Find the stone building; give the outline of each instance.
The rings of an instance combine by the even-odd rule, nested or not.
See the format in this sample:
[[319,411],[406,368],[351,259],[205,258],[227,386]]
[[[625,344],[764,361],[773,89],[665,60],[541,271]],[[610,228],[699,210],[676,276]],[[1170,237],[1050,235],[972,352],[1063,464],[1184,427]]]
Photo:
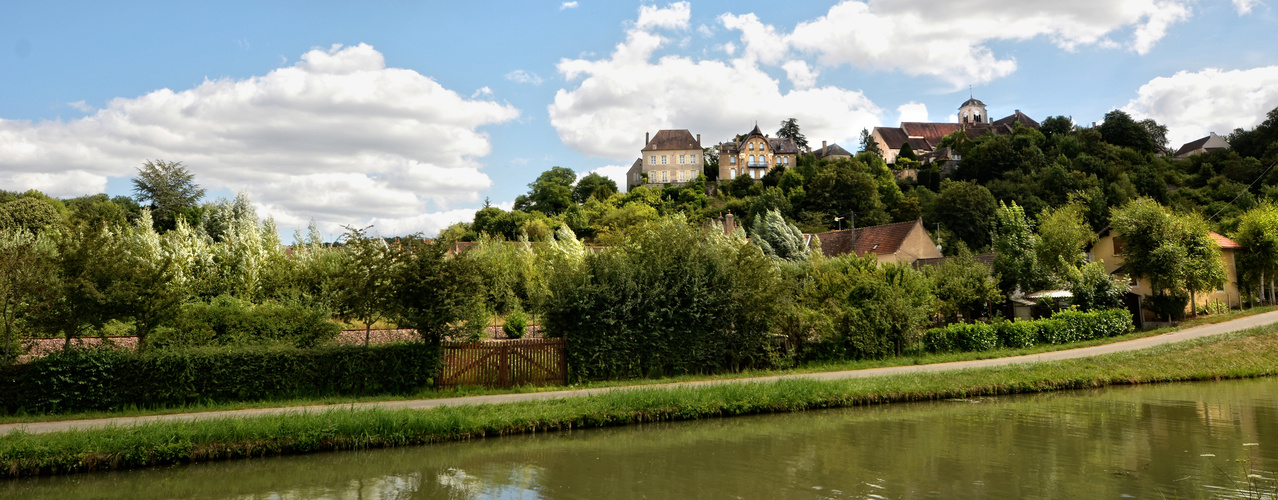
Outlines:
[[1019,110],[1008,116],[994,121],[989,116],[984,102],[971,97],[958,108],[958,123],[922,122],[902,122],[899,127],[876,127],[873,131],[872,136],[879,146],[887,163],[894,165],[903,145],[908,142],[915,153],[922,159],[928,154],[938,149],[943,138],[962,129],[970,140],[986,134],[1002,135],[1011,133],[1017,124],[1030,128],[1039,129],[1040,124]]
[[762,133],[757,125],[738,140],[719,144],[719,180],[728,181],[740,175],[748,175],[755,179],[760,179],[775,166],[796,166],[799,149],[793,141],[787,138],[774,138]]
[[641,151],[641,157],[634,162],[627,173],[627,190],[643,185],[654,187],[682,184],[691,181],[703,172],[703,152],[699,133],[694,137],[686,128],[677,130],[660,130],[653,137],[645,132],[645,144]]

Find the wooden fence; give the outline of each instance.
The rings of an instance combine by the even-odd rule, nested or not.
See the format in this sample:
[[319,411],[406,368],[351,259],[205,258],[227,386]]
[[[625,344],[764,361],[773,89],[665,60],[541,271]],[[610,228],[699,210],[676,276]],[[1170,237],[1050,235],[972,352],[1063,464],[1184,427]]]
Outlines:
[[443,365],[436,383],[438,387],[451,387],[465,385],[496,387],[506,387],[525,384],[562,384],[566,382],[567,364],[564,338],[547,339],[528,339],[482,342],[444,342],[442,346]]

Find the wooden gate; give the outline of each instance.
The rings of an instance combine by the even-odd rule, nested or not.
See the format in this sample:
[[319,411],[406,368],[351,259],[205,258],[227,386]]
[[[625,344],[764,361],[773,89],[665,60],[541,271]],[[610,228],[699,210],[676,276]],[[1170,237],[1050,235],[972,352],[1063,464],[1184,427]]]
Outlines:
[[440,387],[452,387],[466,385],[494,387],[508,387],[525,384],[562,384],[566,382],[567,364],[564,338],[550,339],[527,339],[484,342],[444,342],[442,346],[443,364],[436,385]]

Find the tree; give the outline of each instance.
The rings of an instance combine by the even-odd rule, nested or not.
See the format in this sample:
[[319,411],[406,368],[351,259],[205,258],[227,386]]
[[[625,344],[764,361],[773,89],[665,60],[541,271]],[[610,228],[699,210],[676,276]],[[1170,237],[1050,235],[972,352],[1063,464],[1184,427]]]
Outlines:
[[55,233],[54,250],[45,255],[49,262],[41,266],[53,271],[47,275],[50,284],[44,288],[44,294],[36,300],[30,316],[34,328],[64,337],[64,348],[69,348],[73,339],[101,328],[108,320],[120,315],[121,289],[125,263],[119,257],[128,251],[120,246],[120,239],[103,229],[73,228],[62,234]]
[[1085,208],[1081,202],[1074,202],[1067,205],[1047,209],[1039,213],[1038,220],[1039,244],[1037,248],[1037,260],[1045,277],[1054,287],[1066,284],[1085,260],[1084,247],[1096,240],[1096,235],[1088,224],[1084,216]]
[[1067,135],[1073,131],[1074,125],[1071,118],[1064,116],[1050,117],[1044,120],[1041,125],[1040,130],[1049,141],[1054,137],[1062,137]]
[[8,229],[0,229],[0,319],[3,323],[3,336],[0,340],[0,367],[13,362],[18,353],[17,325],[32,311],[33,306],[46,291],[52,273],[49,243],[47,239],[40,239],[30,233]]
[[556,166],[540,174],[536,180],[528,185],[530,189],[529,194],[516,197],[514,209],[527,212],[536,211],[552,216],[562,212],[574,203],[573,196],[573,185],[576,179],[576,173],[569,169]]
[[577,203],[582,204],[592,197],[602,201],[619,192],[617,185],[614,181],[597,173],[591,173],[579,179],[573,189],[573,195],[574,199]]
[[1141,126],[1145,129],[1149,137],[1155,153],[1165,155],[1172,154],[1168,147],[1168,141],[1167,136],[1168,128],[1164,125],[1158,124],[1154,119],[1146,119],[1139,122]]
[[703,148],[703,174],[709,181],[717,181],[719,176],[719,151],[717,147]]
[[395,275],[392,287],[397,321],[400,326],[415,329],[426,343],[437,345],[446,337],[465,326],[466,321],[476,316],[475,311],[482,309],[481,295],[483,287],[478,270],[471,261],[450,256],[449,251],[452,242],[414,239],[402,247],[396,247],[397,260],[403,264]]
[[986,265],[976,260],[968,250],[962,248],[958,255],[947,259],[941,266],[926,268],[933,284],[939,312],[948,317],[960,316],[964,320],[972,320],[987,310],[991,303],[1001,303],[1002,299],[997,282]]
[[393,315],[394,291],[392,284],[399,272],[397,260],[392,256],[393,252],[384,239],[369,237],[366,232],[368,228],[361,229],[346,227],[347,231],[342,240],[343,264],[336,278],[334,303],[337,316],[344,321],[356,320],[365,323],[365,347],[369,344],[372,324]]
[[62,222],[62,217],[51,204],[37,197],[29,196],[24,196],[15,200],[0,204],[0,229],[10,228],[27,232],[33,234],[37,234],[50,227],[58,225]]
[[1112,145],[1126,147],[1142,152],[1155,153],[1155,145],[1146,126],[1136,121],[1123,110],[1114,110],[1107,113],[1104,117],[1104,122],[1097,127],[1103,140]]
[[797,227],[785,221],[778,210],[768,210],[763,214],[757,215],[751,228],[752,240],[768,255],[779,259],[796,261],[805,260],[808,256],[808,249],[804,242],[803,235]]
[[790,118],[781,122],[781,126],[777,133],[777,137],[787,138],[794,142],[801,152],[808,152],[808,143],[806,138],[801,132],[796,118]]
[[898,159],[906,159],[917,162],[918,158],[909,142],[907,142],[902,144],[902,145],[897,156]]
[[1069,282],[1073,305],[1084,311],[1098,309],[1119,308],[1123,306],[1123,297],[1130,290],[1124,279],[1112,275],[1106,271],[1104,265],[1099,262],[1093,262],[1085,265],[1079,270],[1075,271]]
[[1173,318],[1183,313],[1184,299],[1192,303],[1196,292],[1216,289],[1223,285],[1226,277],[1219,247],[1210,236],[1206,221],[1194,214],[1172,214],[1151,198],[1140,198],[1122,207],[1112,209],[1111,222],[1114,231],[1124,239],[1124,265],[1131,275],[1148,279],[1153,292],[1150,302],[1164,317]]
[[161,230],[170,230],[176,226],[176,220],[183,210],[196,208],[196,204],[204,195],[205,191],[195,183],[193,174],[180,162],[169,162],[161,160],[148,160],[138,170],[138,175],[133,180],[135,198],[140,202],[149,202],[155,222]]
[[[1264,203],[1244,213],[1240,218],[1238,228],[1234,235],[1234,240],[1244,247],[1238,258],[1238,268],[1241,274],[1240,280],[1252,286],[1259,286],[1258,298],[1271,304],[1275,302],[1274,282],[1278,277],[1278,206],[1268,203]],[[1270,288],[1267,296],[1265,289],[1267,283]]]
[[1024,293],[1036,291],[1042,283],[1037,257],[1039,238],[1033,231],[1023,209],[1014,202],[1010,206],[999,202],[999,207],[995,213],[992,239],[995,256],[992,269],[1000,278],[1000,287],[1005,294],[1011,294],[1018,290]]
[[1249,131],[1239,128],[1229,135],[1228,140],[1232,150],[1242,156],[1271,161],[1278,159],[1278,106],[1268,112],[1265,121]]
[[117,298],[119,305],[118,314],[125,315],[132,320],[135,334],[141,346],[146,346],[148,336],[160,326],[172,320],[177,314],[179,307],[188,294],[178,277],[181,272],[180,253],[174,249],[181,244],[172,240],[180,237],[181,231],[171,231],[162,236],[155,231],[148,211],[144,210],[142,215],[132,228],[119,228],[123,254],[118,256],[124,264],[120,267],[116,283],[118,287]]
[[956,237],[962,241],[971,249],[983,249],[990,243],[990,223],[997,207],[996,200],[987,188],[970,181],[952,181],[948,179],[941,184],[941,189],[930,211],[930,216],[926,218],[928,222],[939,223]]
[[872,153],[881,157],[883,155],[879,145],[868,129],[864,128],[863,129],[860,134],[860,147],[862,152]]

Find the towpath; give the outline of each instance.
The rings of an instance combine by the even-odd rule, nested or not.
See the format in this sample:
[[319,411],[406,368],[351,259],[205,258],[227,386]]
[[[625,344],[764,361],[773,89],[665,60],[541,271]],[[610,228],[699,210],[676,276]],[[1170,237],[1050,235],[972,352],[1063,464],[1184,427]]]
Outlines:
[[688,382],[527,393],[329,405],[301,406],[128,417],[24,423],[0,425],[0,436],[21,428],[32,434],[111,426],[122,427],[153,422],[164,422],[227,418],[239,418],[294,413],[311,413],[337,409],[427,409],[444,406],[491,404],[588,396],[605,392],[641,389],[691,387],[722,384],[763,383],[786,379],[832,380],[875,377],[916,373],[924,373],[1082,358],[1105,354],[1138,350],[1160,345],[1244,330],[1255,327],[1278,323],[1278,310],[1219,323],[1189,328],[1161,335],[1096,346],[1012,357],[930,364],[887,367],[845,371],[793,374],[745,378],[708,380]]

